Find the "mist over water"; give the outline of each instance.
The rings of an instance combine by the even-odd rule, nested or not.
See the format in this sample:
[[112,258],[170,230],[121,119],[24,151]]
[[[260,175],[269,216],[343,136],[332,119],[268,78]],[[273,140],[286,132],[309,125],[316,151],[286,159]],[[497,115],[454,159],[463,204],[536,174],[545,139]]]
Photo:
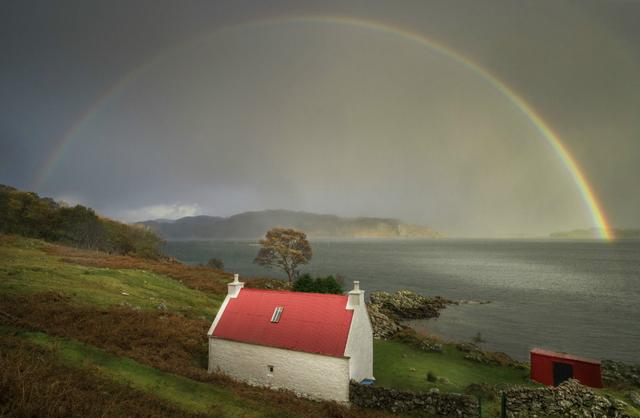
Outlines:
[[[302,269],[316,275],[339,274],[345,277],[345,289],[352,280],[360,280],[365,291],[406,289],[430,296],[438,295],[454,299],[491,300],[491,304],[451,306],[445,309],[438,320],[414,321],[414,325],[446,338],[468,341],[479,332],[486,341],[482,346],[490,350],[503,351],[516,358],[526,361],[530,348],[539,347],[586,356],[640,363],[640,241],[620,241],[612,243],[588,241],[510,240],[324,240],[311,242],[314,252],[312,263]],[[251,263],[259,248],[254,241],[185,241],[167,243],[166,252],[187,263],[201,263],[213,257],[224,259],[226,270],[246,276],[284,276],[276,270],[268,270]]]

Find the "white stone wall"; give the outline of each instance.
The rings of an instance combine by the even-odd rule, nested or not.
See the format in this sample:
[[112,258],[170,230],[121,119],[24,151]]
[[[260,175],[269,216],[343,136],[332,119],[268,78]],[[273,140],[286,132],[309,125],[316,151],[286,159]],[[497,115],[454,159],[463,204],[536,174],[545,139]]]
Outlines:
[[373,332],[372,327],[364,301],[364,294],[362,294],[362,303],[353,306],[354,311],[351,326],[345,351],[345,356],[350,357],[350,378],[358,382],[367,379],[373,379]]
[[[349,359],[314,354],[243,343],[211,337],[209,337],[209,372],[219,371],[226,374],[235,379],[241,380],[253,385],[287,389],[309,398],[332,400],[340,402],[349,402]],[[268,366],[273,366],[273,373],[269,372]]]

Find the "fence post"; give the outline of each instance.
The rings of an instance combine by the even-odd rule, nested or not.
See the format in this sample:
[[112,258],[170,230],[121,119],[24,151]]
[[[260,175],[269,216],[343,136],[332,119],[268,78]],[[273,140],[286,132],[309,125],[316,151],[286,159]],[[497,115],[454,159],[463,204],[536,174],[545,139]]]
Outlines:
[[503,392],[501,392],[501,418],[507,418],[507,401],[506,394]]

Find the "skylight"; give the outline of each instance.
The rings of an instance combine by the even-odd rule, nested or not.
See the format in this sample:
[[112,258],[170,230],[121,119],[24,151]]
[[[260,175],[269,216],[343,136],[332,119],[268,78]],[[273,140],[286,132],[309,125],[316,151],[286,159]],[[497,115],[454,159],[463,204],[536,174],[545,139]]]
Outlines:
[[283,309],[283,307],[276,307],[272,316],[271,321],[273,323],[278,323],[280,319]]

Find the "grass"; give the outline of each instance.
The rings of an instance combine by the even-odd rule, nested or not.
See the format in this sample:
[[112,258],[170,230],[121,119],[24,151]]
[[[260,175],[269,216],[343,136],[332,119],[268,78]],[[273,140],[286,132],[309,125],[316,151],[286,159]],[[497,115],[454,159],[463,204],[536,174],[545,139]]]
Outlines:
[[[218,386],[196,381],[180,376],[164,372],[129,359],[116,356],[94,347],[88,346],[79,342],[67,339],[51,337],[43,333],[22,332],[17,335],[25,340],[47,348],[53,348],[59,359],[67,366],[85,368],[95,368],[108,377],[121,383],[127,384],[136,389],[152,393],[157,397],[168,401],[189,412],[212,413],[217,415],[234,417],[238,416],[249,417],[257,417],[275,415],[275,411],[266,409],[260,411],[244,400],[236,396],[230,391]],[[4,327],[0,329],[0,334],[15,334],[15,330]]]
[[[468,385],[475,383],[484,383],[500,387],[514,384],[532,385],[528,379],[529,371],[515,368],[485,365],[465,359],[465,354],[446,344],[443,353],[431,353],[422,351],[403,343],[391,340],[387,341],[374,340],[374,375],[381,386],[418,391],[427,391],[433,388],[437,388],[442,391],[463,393]],[[427,381],[427,372],[432,372],[440,379],[436,382]]]
[[72,368],[63,364],[52,349],[47,349],[12,335],[0,335],[0,413],[1,417],[41,417],[60,418],[74,416],[88,418],[117,417],[135,417],[158,418],[169,416],[179,418],[204,418],[203,414],[186,411],[148,392],[141,391],[102,375],[95,367]]
[[156,309],[160,306],[165,306],[168,310],[190,317],[201,317],[212,319],[223,300],[222,296],[191,289],[178,281],[164,275],[144,270],[106,268],[77,265],[62,261],[45,253],[47,245],[37,240],[13,237],[4,237],[0,244],[0,293],[36,293],[50,291],[60,292],[70,296],[75,301],[101,307],[124,305],[138,307],[142,309]]
[[[530,370],[501,366],[495,366],[478,363],[464,358],[464,353],[460,352],[452,344],[443,344],[443,353],[425,352],[405,343],[392,340],[374,340],[374,374],[377,385],[386,387],[419,392],[425,392],[431,389],[436,388],[442,392],[466,393],[469,385],[482,383],[493,386],[498,390],[513,385],[523,385],[536,386],[528,380]],[[499,399],[482,399],[482,417],[495,417],[500,415]],[[429,381],[426,376],[430,373],[436,376],[435,381]]]

